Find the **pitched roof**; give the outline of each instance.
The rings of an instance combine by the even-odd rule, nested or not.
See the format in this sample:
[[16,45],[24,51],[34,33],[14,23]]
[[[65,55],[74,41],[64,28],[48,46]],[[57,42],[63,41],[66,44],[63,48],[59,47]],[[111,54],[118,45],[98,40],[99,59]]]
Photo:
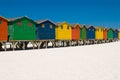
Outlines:
[[38,20],[34,21],[37,23],[35,24],[40,24],[47,21],[51,22],[52,24],[57,25],[55,23],[50,20],[46,19],[47,20]]
[[63,25],[65,23],[69,25],[71,27],[73,26],[67,22],[63,21],[65,22],[59,22],[55,24],[58,25]]
[[108,31],[110,30],[114,31],[113,28],[109,28]]
[[103,30],[108,30],[108,28],[103,28]]
[[89,28],[93,27],[95,30],[95,27],[94,26],[90,26],[86,27]]
[[35,23],[33,20],[26,16],[21,16],[21,17],[9,18],[8,19],[9,22],[13,22],[17,20],[19,20],[25,18],[30,20]]
[[120,29],[117,30],[120,31]]
[[120,31],[117,29],[113,29],[113,31]]
[[7,21],[7,22],[10,21],[6,18],[2,16],[0,16],[0,18],[1,18]]
[[60,25],[65,23],[69,24],[68,23],[64,21],[65,22],[57,22],[56,24]]
[[78,24],[73,24],[72,27],[74,28],[78,26],[76,25],[78,25],[80,29],[80,25],[77,23]]
[[87,28],[85,24],[84,24],[80,26],[82,27],[81,28],[85,27],[86,28]]
[[100,26],[99,27],[95,27],[95,29],[100,29],[104,30],[104,28]]

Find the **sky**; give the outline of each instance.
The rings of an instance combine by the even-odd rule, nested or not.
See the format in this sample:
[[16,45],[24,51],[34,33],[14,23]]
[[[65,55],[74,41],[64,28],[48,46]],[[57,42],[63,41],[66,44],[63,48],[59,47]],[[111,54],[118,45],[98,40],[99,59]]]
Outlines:
[[16,17],[21,16],[27,16],[34,20],[40,20],[49,19],[53,21],[54,22],[63,22],[65,21],[71,24],[80,23],[78,24],[92,25],[98,27],[96,26],[107,27],[116,28],[120,28],[120,0],[0,0],[0,15],[5,17],[8,18]]

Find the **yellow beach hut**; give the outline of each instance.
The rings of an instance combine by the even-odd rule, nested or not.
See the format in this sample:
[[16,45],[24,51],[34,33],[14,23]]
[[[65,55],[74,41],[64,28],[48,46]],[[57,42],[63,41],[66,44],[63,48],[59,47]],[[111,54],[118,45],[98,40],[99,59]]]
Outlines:
[[55,24],[57,25],[55,32],[56,30],[56,40],[71,40],[72,38],[72,26],[66,22],[61,22],[63,23],[59,23]]

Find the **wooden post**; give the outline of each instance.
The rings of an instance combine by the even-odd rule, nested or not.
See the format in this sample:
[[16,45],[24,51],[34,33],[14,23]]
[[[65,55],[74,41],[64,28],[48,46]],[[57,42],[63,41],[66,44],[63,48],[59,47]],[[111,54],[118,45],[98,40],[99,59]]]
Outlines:
[[57,43],[58,47],[60,47],[60,42],[58,40]]
[[74,39],[73,44],[74,42],[74,47],[76,45],[76,41]]
[[3,43],[4,47],[5,52],[6,50],[6,42]]
[[71,41],[70,39],[69,44],[71,47]]
[[67,41],[63,41],[63,47],[65,47],[65,42]]
[[47,46],[47,41],[45,41],[45,48],[47,48],[48,44]]
[[2,50],[2,43],[0,41],[0,50]]
[[77,40],[77,46],[79,46],[79,40]]
[[33,50],[35,47],[34,42],[32,40],[31,43],[33,46]]
[[38,45],[38,49],[40,49],[41,42],[40,44],[39,40],[37,44]]
[[23,46],[22,49],[25,50],[25,42],[23,42]]
[[55,45],[55,41],[52,41],[52,46],[54,49]]
[[12,47],[14,52],[14,48],[15,42],[12,42]]

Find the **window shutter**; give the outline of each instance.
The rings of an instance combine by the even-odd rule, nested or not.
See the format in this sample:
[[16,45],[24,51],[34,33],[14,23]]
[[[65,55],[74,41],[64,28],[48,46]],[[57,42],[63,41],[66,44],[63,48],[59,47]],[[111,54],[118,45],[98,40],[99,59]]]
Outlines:
[[44,26],[46,25],[42,24],[42,28],[46,27]]
[[21,26],[23,24],[20,22],[18,22],[18,26]]
[[53,26],[52,27],[52,23],[50,26],[51,30]]
[[32,24],[30,21],[28,24],[31,28]]

